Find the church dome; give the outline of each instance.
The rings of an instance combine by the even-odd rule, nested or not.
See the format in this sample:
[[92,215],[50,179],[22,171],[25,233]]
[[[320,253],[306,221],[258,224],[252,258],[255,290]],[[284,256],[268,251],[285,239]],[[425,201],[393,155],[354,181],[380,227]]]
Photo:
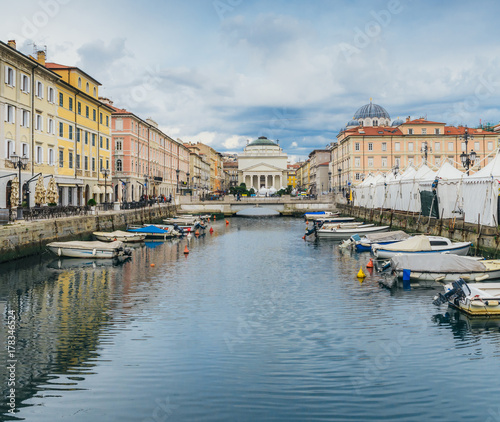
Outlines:
[[356,127],[360,125],[360,123],[356,120],[351,120],[347,123],[346,127]]
[[267,139],[268,138],[263,136],[253,141],[248,144],[250,146],[267,146],[265,145],[273,146],[277,146],[277,145],[274,141]]
[[353,119],[355,120],[369,118],[384,118],[391,119],[388,113],[381,105],[373,104],[370,100],[370,103],[363,106],[358,109],[355,114]]
[[402,119],[398,118],[392,122],[391,126],[399,126],[405,123]]

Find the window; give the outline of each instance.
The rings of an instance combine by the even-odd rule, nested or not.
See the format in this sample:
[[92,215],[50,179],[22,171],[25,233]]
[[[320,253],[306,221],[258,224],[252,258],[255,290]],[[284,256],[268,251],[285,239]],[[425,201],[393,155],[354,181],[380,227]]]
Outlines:
[[81,165],[80,160],[80,154],[76,154],[76,168],[79,169],[81,168],[80,163]]
[[96,111],[97,110],[93,109],[93,121],[96,121]]
[[422,128],[422,135],[426,135],[427,133],[427,132],[426,128]]
[[408,159],[408,163],[411,165],[415,164],[414,163],[414,156],[409,156]]
[[62,122],[60,122],[59,125],[59,137],[64,137],[64,126]]
[[373,167],[374,163],[374,158],[372,157],[368,157],[367,162],[368,167]]
[[73,98],[69,97],[69,110],[72,111],[73,109]]
[[55,92],[53,88],[51,87],[49,87],[48,90],[48,101],[53,104],[55,103]]
[[96,158],[92,157],[92,170],[94,173],[95,169],[95,159]]
[[373,126],[378,126],[378,120],[373,120]]
[[118,172],[122,172],[122,162],[121,160],[117,160],[116,163],[116,171]]
[[381,157],[381,163],[382,167],[387,167],[387,157]]
[[[69,156],[68,165],[71,170],[73,167],[73,152],[69,152]],[[79,168],[79,165],[78,166]]]
[[15,70],[12,68],[8,66],[6,66],[5,69],[5,83],[10,86],[13,87],[15,86]]
[[64,98],[63,93],[59,93],[59,106],[63,107],[64,105]]
[[54,124],[54,120],[50,118],[48,120],[48,125],[47,132],[50,134],[55,134]]
[[440,129],[438,128],[435,129],[435,134],[438,135],[440,134]]
[[96,136],[96,134],[92,134],[92,146],[95,146]]
[[413,144],[413,142],[409,142],[408,145],[408,151],[414,151]]
[[93,94],[95,98],[97,95],[97,91],[95,86],[93,89]]
[[361,174],[359,173],[355,173],[355,180],[361,180]]
[[[21,74],[21,91],[25,93],[29,93],[30,91],[30,79],[27,75]],[[38,93],[37,94],[38,96]]]
[[109,161],[107,158],[106,163],[106,169],[110,170],[109,169]]
[[116,143],[116,150],[122,150],[122,142],[121,140],[117,140]]
[[59,167],[61,167],[61,169],[64,165],[64,152],[61,148],[59,151]]
[[42,164],[43,162],[43,150],[41,146],[37,146],[36,149],[36,164]]
[[373,151],[373,143],[368,143],[368,151]]
[[81,102],[78,102],[78,106],[77,109],[78,115],[81,115]]
[[413,135],[413,130],[414,129],[410,128],[408,130],[408,135]]
[[493,150],[493,142],[491,141],[489,141],[487,145],[488,146],[488,150],[491,151]]
[[438,166],[439,166],[441,161],[441,157],[439,156],[435,156],[435,165]]
[[6,147],[6,158],[8,158],[15,152],[14,149],[14,141],[10,140],[7,140]]
[[102,173],[103,167],[103,161],[101,157],[99,161],[100,162],[100,166],[99,168]]
[[54,150],[51,148],[49,148],[48,153],[48,164],[52,166],[54,165]]
[[115,119],[115,129],[120,131],[123,130],[123,119],[117,118],[119,119]]
[[395,142],[394,146],[395,146],[394,150],[396,151],[400,151],[401,150],[400,143],[401,142]]
[[79,142],[80,142],[81,138],[81,129],[77,128],[76,129],[76,141]]
[[86,117],[89,118],[89,108],[90,107],[86,106]]
[[78,79],[78,88],[80,88],[81,90],[82,85],[82,81],[80,77]]
[[84,159],[84,169],[87,170],[88,170],[88,156],[85,156]]
[[39,81],[38,80],[36,87],[36,96],[41,99],[43,98],[43,92],[44,88],[43,84]]
[[101,112],[100,114],[100,124],[104,123],[103,122],[103,116]]
[[360,143],[356,142],[355,145],[355,151],[360,151]]
[[109,138],[106,138],[106,149],[109,150]]
[[26,110],[22,110],[22,119],[21,126],[25,127],[29,127],[30,116],[30,112]]
[[15,123],[15,109],[12,105],[6,104],[5,107],[5,121],[9,123]]
[[474,149],[476,152],[480,150],[480,142],[475,142],[474,145]]
[[359,157],[356,157],[355,160],[355,167],[360,167],[361,164],[360,163],[361,161]]
[[35,128],[36,130],[41,131],[43,130],[43,120],[42,115],[38,114],[36,115]]
[[103,139],[101,135],[100,138],[100,148],[103,148]]
[[27,143],[23,143],[21,144],[22,152],[22,156],[25,157],[29,157],[29,145]]
[[88,136],[89,132],[85,131],[84,134],[85,132],[85,144],[88,144]]
[[384,142],[382,144],[382,151],[387,151],[387,144],[388,143]]
[[[448,151],[453,151],[454,149],[454,143],[452,142],[448,142]],[[464,147],[466,146],[464,144],[463,147],[465,149]]]
[[106,116],[106,126],[109,127],[109,116]]
[[434,145],[434,151],[436,152],[440,151],[440,144],[441,146],[440,142],[435,142]]
[[400,166],[401,162],[400,161],[400,157],[395,157],[395,165]]
[[74,126],[70,125],[68,126],[69,132],[68,138],[71,140],[73,139],[73,127]]
[[86,92],[89,93],[89,84],[87,81],[86,86]]

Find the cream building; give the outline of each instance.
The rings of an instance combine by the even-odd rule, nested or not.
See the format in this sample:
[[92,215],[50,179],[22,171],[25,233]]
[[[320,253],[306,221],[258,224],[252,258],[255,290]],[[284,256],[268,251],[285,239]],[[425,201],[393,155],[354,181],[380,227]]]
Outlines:
[[239,184],[244,183],[248,189],[252,188],[258,192],[261,188],[278,190],[287,187],[287,155],[277,143],[264,137],[260,137],[248,143],[243,153],[238,155],[238,166]]

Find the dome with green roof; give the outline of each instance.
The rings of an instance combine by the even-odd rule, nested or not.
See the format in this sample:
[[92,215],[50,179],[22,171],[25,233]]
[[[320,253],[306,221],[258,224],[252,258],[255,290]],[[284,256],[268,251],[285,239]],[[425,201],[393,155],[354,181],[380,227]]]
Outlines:
[[257,139],[249,143],[248,146],[278,146],[278,144],[264,136],[262,136]]

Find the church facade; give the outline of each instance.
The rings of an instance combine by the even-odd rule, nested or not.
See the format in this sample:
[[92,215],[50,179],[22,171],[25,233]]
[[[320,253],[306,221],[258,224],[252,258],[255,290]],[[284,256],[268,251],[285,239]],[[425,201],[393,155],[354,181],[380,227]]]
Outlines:
[[253,188],[256,191],[269,190],[276,191],[287,186],[287,155],[277,143],[264,137],[260,137],[257,139],[247,143],[243,153],[238,155],[238,184],[245,183],[247,189]]

